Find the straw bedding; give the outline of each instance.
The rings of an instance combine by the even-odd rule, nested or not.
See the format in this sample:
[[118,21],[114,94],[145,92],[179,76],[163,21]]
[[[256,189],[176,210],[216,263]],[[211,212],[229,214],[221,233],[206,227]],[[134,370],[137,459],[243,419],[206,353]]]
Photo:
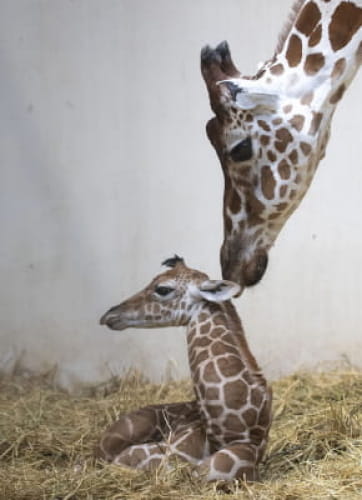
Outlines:
[[177,401],[193,397],[189,381],[167,383],[156,386],[135,373],[121,379],[114,379],[103,385],[82,390],[81,394],[71,395],[54,386],[52,374],[39,377],[0,377],[0,499],[13,500],[138,499],[255,499],[347,499],[362,498],[362,372],[348,365],[343,368],[295,374],[274,382],[274,417],[267,454],[261,468],[261,482],[253,484],[234,483],[222,489],[216,484],[203,484],[193,476],[187,464],[179,463],[170,469],[162,468],[152,473],[125,469],[93,460],[92,451],[99,434],[119,414],[147,404]]

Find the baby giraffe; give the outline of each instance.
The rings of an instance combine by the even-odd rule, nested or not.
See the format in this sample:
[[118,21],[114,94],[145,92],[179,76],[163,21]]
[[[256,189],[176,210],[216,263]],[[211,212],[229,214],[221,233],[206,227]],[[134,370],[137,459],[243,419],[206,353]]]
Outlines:
[[155,467],[168,457],[177,457],[194,465],[198,473],[210,480],[221,480],[244,479],[250,481],[258,479],[257,467],[265,450],[271,419],[271,408],[272,394],[247,344],[239,317],[230,299],[241,291],[239,285],[229,281],[210,280],[206,274],[187,267],[182,258],[176,256],[162,263],[171,269],[159,275],[143,290],[105,313],[99,322],[114,330],[123,330],[130,327],[147,328],[170,326],[186,326],[189,361],[196,400],[188,402],[149,406],[122,416],[106,430],[99,443],[98,456],[113,463],[142,469]]

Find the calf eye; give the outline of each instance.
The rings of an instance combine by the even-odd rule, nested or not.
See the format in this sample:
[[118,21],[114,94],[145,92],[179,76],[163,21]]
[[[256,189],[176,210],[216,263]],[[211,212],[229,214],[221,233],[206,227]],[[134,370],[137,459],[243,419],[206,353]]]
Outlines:
[[243,161],[250,160],[252,156],[252,144],[251,139],[252,138],[248,137],[247,138],[240,142],[230,151],[230,155],[233,161],[238,162]]
[[168,287],[164,286],[158,286],[155,288],[155,292],[159,295],[161,296],[165,296],[167,295],[173,291],[173,288]]

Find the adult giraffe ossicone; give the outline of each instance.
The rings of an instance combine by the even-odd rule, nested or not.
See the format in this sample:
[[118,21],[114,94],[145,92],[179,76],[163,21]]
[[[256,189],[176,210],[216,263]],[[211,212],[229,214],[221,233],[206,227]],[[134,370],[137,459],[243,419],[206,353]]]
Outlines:
[[170,269],[159,275],[143,290],[104,314],[100,322],[114,330],[123,330],[130,327],[148,328],[170,326],[186,326],[189,362],[196,399],[188,402],[149,406],[123,416],[108,428],[101,439],[97,452],[98,456],[114,463],[137,468],[149,468],[160,465],[165,458],[176,456],[193,464],[198,472],[209,480],[229,480],[237,478],[252,480],[257,479],[257,467],[265,450],[271,419],[271,392],[247,344],[240,320],[230,299],[241,291],[239,285],[228,281],[210,280],[206,274],[187,267],[182,259],[176,256],[164,262]]
[[286,221],[297,207],[308,189],[319,161],[324,155],[329,136],[330,122],[337,105],[361,64],[362,56],[362,0],[343,1],[339,0],[296,0],[289,21],[281,36],[273,58],[263,64],[254,77],[242,77],[232,61],[227,43],[223,42],[213,50],[207,46],[201,52],[201,69],[209,93],[211,106],[216,116],[207,123],[207,134],[218,155],[225,176],[224,209],[224,240],[221,251],[222,278],[238,282],[242,288],[256,284],[262,277],[267,266],[268,252]]

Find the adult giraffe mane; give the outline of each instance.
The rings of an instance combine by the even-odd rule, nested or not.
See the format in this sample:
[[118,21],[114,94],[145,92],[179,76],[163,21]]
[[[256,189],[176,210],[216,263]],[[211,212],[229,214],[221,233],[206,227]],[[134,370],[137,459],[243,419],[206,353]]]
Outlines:
[[274,56],[280,52],[286,41],[289,35],[298,15],[300,11],[301,7],[306,0],[295,0],[291,8],[287,19],[284,24],[278,37],[278,42],[275,49]]

